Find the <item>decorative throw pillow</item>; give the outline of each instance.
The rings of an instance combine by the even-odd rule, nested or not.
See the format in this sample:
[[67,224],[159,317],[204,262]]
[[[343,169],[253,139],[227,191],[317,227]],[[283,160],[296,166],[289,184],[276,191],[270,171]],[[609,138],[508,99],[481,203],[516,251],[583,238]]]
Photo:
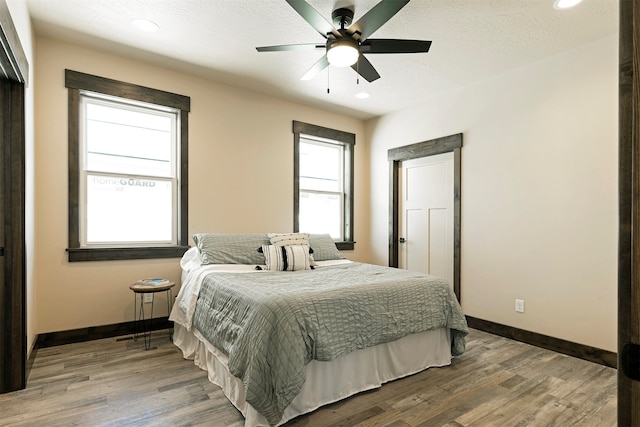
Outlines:
[[309,245],[289,245],[285,246],[263,245],[262,250],[265,260],[267,270],[284,271],[311,270],[309,251]]
[[[268,233],[267,235],[272,245],[278,246],[301,245],[310,245],[308,233]],[[310,265],[313,267],[317,266],[313,256],[314,251],[312,247],[309,248],[310,258]]]
[[270,240],[271,245],[279,246],[296,245],[309,245],[309,235],[306,233],[268,233],[267,236]]
[[334,260],[345,259],[345,257],[341,255],[332,237],[328,234],[309,234],[309,244],[313,251],[313,259],[316,261]]

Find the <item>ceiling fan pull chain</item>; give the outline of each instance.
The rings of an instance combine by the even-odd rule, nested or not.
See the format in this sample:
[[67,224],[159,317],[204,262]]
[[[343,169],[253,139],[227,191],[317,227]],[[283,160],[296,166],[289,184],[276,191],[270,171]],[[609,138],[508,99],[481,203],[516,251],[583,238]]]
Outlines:
[[327,67],[327,94],[331,93],[330,92],[330,81],[329,77],[330,71],[330,67]]

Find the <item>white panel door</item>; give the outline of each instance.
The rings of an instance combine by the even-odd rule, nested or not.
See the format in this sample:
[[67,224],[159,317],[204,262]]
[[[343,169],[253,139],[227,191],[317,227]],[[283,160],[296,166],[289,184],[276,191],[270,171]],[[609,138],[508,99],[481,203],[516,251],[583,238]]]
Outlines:
[[418,271],[439,276],[445,279],[453,286],[453,232],[454,226],[453,203],[454,196],[453,165],[453,152],[404,161],[401,165],[399,221],[400,242],[399,247],[399,264],[401,268]]

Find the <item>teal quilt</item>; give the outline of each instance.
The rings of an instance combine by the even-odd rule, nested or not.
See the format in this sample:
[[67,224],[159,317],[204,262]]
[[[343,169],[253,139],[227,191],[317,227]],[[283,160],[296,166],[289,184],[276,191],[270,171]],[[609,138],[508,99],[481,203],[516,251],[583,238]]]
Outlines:
[[325,266],[312,270],[288,272],[224,273],[211,273],[204,279],[194,312],[193,325],[210,342],[228,355],[230,372],[242,380],[246,394],[246,400],[273,425],[280,420],[285,409],[300,391],[305,379],[305,366],[312,360],[329,361],[356,350],[395,340],[407,335],[442,327],[451,329],[452,355],[460,355],[465,350],[465,336],[468,332],[465,318],[454,294],[447,282],[437,277],[411,271],[354,262],[332,266]]

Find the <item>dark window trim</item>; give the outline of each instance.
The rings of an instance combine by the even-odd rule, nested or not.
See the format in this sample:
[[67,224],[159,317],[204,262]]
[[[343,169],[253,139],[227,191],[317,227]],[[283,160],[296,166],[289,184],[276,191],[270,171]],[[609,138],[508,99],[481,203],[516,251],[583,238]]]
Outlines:
[[299,210],[299,167],[298,163],[299,151],[300,135],[307,135],[311,137],[316,137],[328,139],[342,143],[344,148],[346,157],[349,161],[345,162],[345,176],[350,181],[345,185],[344,204],[345,213],[344,224],[344,241],[335,243],[339,250],[353,250],[355,242],[354,239],[354,158],[355,134],[297,121],[293,120],[294,146],[294,232],[299,231],[299,222],[298,218]]
[[[68,181],[69,200],[68,211],[69,240],[67,249],[69,262],[136,259],[175,258],[182,256],[188,248],[188,114],[190,110],[190,97],[74,71],[66,69],[65,74],[65,86],[68,90],[68,166],[69,170]],[[79,122],[79,99],[81,90],[89,91],[179,109],[180,114],[180,197],[178,245],[162,247],[80,248],[79,219]]]
[[69,261],[95,261],[118,260],[149,259],[172,258],[181,257],[189,248],[189,246],[179,246],[157,247],[138,247],[106,248],[68,248],[67,251],[69,254]]

